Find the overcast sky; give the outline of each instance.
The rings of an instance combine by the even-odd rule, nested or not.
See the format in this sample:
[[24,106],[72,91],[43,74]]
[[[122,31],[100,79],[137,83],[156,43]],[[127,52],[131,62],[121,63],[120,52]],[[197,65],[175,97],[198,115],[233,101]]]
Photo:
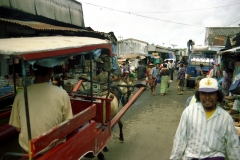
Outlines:
[[82,3],[85,25],[87,27],[91,27],[93,30],[103,32],[113,32],[118,40],[122,39],[133,38],[153,44],[168,47],[176,44],[175,48],[187,48],[186,44],[189,39],[194,40],[196,45],[204,45],[205,27],[237,27],[240,22],[240,0],[159,0],[85,0],[85,1],[77,0]]

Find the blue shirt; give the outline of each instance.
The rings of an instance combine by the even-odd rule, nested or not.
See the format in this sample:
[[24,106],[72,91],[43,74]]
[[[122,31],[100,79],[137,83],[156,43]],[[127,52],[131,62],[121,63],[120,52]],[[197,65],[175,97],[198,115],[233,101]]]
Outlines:
[[151,74],[153,78],[157,78],[157,77],[159,74],[159,68],[153,67],[151,71]]

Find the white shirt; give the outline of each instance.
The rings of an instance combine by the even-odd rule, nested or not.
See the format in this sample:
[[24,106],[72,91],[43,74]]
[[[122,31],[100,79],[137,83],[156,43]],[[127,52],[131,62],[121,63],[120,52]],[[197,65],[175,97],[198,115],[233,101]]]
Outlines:
[[168,65],[169,69],[174,69],[174,63],[172,62],[171,64],[170,61]]
[[182,115],[177,131],[175,135],[174,140],[173,148],[171,153],[170,160],[179,160],[181,159],[186,160],[190,160],[193,158],[197,158],[201,159],[209,157],[225,157],[226,153],[225,152],[226,150],[228,154],[229,160],[240,160],[240,149],[239,138],[235,129],[233,120],[229,114],[229,113],[224,110],[220,107],[218,107],[211,117],[208,120],[207,118],[201,102],[197,102],[187,107],[182,114]]
[[170,69],[171,67],[171,63],[169,61],[167,64],[167,68]]

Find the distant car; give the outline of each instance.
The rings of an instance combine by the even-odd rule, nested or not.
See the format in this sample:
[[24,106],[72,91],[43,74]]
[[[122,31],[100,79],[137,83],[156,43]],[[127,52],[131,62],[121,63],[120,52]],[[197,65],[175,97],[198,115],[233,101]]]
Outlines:
[[173,60],[174,63],[176,61],[173,59],[165,59],[164,62],[168,61]]

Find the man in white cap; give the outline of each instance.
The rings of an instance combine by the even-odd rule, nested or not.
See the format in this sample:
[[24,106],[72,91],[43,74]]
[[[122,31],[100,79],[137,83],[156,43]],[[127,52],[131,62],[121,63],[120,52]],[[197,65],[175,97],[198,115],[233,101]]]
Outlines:
[[223,160],[227,159],[226,156],[230,160],[240,160],[240,145],[239,138],[236,131],[232,117],[227,112],[217,105],[218,103],[222,102],[223,98],[222,92],[218,89],[218,85],[217,81],[213,78],[203,78],[200,82],[198,91],[196,91],[195,96],[198,102],[188,106],[182,114],[180,122],[177,130],[175,135],[173,147],[170,158],[170,160],[181,160],[179,159],[188,160]]

